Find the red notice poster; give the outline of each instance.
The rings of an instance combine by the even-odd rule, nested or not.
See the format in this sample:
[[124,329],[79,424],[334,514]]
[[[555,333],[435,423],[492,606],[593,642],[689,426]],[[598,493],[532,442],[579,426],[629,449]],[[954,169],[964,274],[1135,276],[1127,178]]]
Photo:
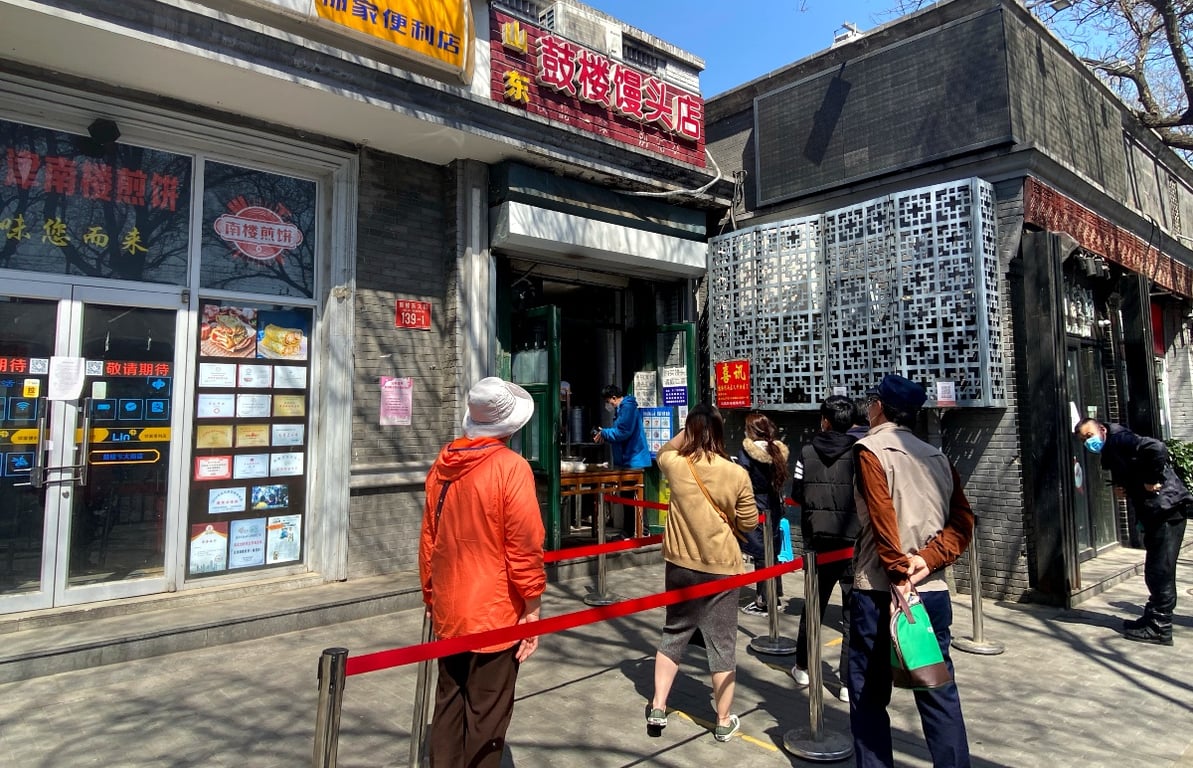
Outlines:
[[717,404],[719,408],[751,408],[749,360],[731,360],[715,363],[714,367]]

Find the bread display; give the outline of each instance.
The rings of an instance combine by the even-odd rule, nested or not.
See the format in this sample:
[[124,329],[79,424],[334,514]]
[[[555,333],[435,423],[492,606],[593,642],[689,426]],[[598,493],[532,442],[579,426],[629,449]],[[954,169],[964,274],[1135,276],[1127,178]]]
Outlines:
[[260,343],[260,347],[282,357],[294,357],[300,355],[303,336],[301,329],[281,327],[273,324],[268,324],[264,329]]

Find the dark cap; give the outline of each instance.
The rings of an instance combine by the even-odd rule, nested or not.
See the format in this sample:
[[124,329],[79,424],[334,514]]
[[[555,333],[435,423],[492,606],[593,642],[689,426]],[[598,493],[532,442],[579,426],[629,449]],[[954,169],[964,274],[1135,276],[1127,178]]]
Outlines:
[[926,392],[921,385],[901,376],[893,374],[885,375],[879,385],[866,391],[867,395],[877,396],[884,404],[905,412],[913,412],[922,407],[927,398]]

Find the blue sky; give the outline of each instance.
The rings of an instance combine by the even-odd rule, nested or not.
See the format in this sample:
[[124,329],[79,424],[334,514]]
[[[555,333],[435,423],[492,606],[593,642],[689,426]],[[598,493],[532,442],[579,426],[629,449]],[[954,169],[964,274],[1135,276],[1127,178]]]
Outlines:
[[847,20],[864,31],[889,21],[894,0],[771,0],[583,0],[587,4],[704,59],[707,67],[700,77],[703,95],[707,98],[829,47],[834,33]]

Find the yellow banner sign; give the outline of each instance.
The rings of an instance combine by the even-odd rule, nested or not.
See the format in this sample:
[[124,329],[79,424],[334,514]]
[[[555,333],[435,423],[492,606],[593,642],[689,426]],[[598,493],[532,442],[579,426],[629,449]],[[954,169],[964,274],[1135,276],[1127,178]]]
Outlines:
[[[124,429],[91,428],[91,443],[117,442],[169,442],[171,438],[171,427],[144,427]],[[82,441],[82,429],[75,429],[75,440],[77,444]]]
[[35,445],[38,441],[38,429],[17,429],[0,431],[0,443],[6,442],[15,445]]
[[469,56],[475,37],[470,1],[466,0],[313,0],[320,20],[400,47],[445,65],[464,74],[469,68]]

